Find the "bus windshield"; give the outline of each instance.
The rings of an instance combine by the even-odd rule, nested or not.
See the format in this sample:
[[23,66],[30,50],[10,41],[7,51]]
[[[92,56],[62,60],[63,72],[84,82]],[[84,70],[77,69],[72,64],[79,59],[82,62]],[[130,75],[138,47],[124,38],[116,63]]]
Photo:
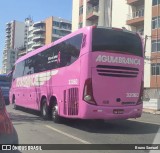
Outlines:
[[100,28],[93,28],[92,39],[92,51],[101,51],[105,52],[110,51],[116,51],[118,52],[131,54],[142,57],[143,56],[142,51],[142,44],[140,39],[138,36],[138,35],[128,32],[124,32],[123,30],[108,29]]

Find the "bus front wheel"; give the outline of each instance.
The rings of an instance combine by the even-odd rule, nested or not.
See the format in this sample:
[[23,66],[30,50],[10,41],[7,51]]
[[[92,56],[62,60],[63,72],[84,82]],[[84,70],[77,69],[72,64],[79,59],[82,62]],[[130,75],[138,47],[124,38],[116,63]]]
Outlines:
[[12,99],[13,108],[16,110],[18,109],[18,107],[15,102],[16,100],[14,95]]
[[58,106],[56,102],[52,107],[52,119],[55,123],[59,123],[61,120],[61,118],[58,114]]

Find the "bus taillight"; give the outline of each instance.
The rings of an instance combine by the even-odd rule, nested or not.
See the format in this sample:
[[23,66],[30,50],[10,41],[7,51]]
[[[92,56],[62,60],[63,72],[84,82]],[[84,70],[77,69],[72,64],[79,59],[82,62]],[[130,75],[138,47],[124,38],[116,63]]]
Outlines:
[[85,82],[83,94],[83,100],[87,102],[88,103],[95,105],[96,105],[96,103],[94,99],[93,94],[92,82],[91,78],[90,78],[85,81]]
[[137,104],[138,105],[142,103],[143,103],[143,91],[144,81],[142,81],[141,84],[139,96]]

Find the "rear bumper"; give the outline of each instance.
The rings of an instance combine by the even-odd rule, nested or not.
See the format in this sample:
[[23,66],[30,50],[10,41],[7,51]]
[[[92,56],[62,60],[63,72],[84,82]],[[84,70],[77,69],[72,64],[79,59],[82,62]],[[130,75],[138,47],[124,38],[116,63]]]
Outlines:
[[[108,107],[100,106],[85,104],[86,105],[85,109],[86,107],[85,111],[80,112],[80,118],[87,119],[103,119],[110,120],[117,119],[121,119],[136,118],[141,117],[142,112],[143,104],[133,106],[117,107]],[[116,109],[120,109],[123,110],[123,114],[115,114],[112,112]]]

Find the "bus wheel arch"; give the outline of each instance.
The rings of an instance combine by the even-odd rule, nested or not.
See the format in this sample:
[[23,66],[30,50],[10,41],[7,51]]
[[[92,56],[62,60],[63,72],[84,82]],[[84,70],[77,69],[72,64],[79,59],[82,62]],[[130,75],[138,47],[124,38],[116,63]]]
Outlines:
[[48,111],[47,99],[46,96],[42,96],[40,106],[40,111],[42,118],[46,120],[46,118],[47,120],[49,116]]
[[58,113],[58,105],[57,98],[54,96],[53,95],[50,99],[49,107],[50,109],[49,108],[50,112],[51,118],[55,123],[59,123],[61,120],[61,118]]

